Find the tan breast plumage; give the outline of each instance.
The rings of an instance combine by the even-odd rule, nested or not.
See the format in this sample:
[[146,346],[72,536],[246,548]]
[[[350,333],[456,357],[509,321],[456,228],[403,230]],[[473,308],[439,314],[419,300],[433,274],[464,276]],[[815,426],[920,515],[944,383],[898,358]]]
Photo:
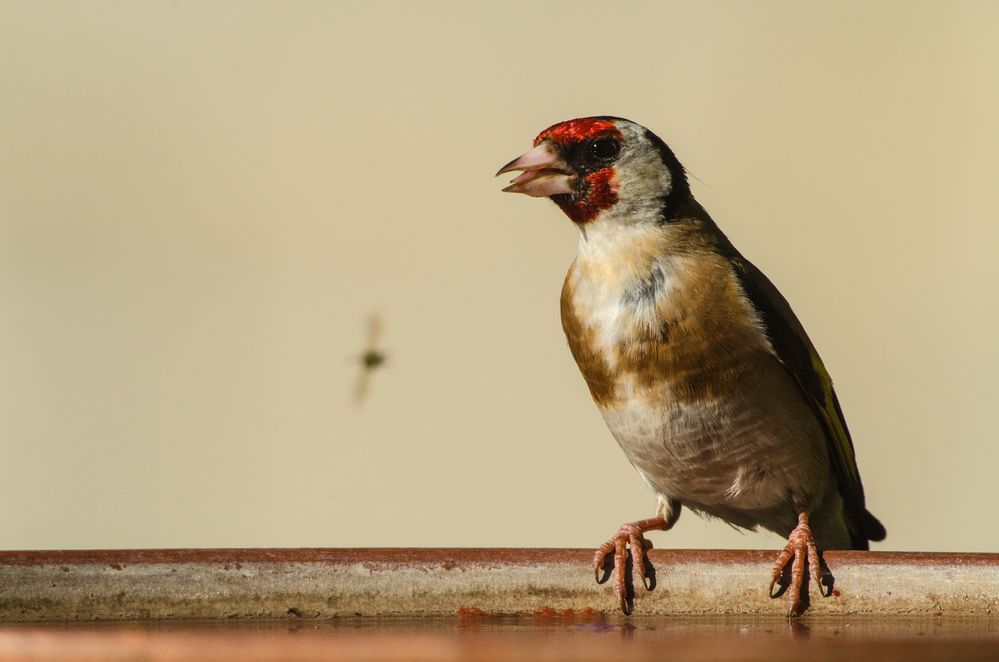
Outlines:
[[[758,316],[746,298],[728,260],[714,251],[693,222],[584,240],[563,285],[561,304],[562,320],[568,344],[596,403],[627,457],[656,492],[719,515],[729,502],[738,498],[741,508],[767,508],[786,499],[781,490],[814,477],[823,461],[821,435],[772,348]],[[799,449],[792,456],[778,450],[782,447]],[[726,518],[739,524],[739,515],[725,512]],[[758,480],[758,475],[771,475],[773,480]],[[802,443],[814,451],[801,453]],[[776,463],[761,465],[760,457]]]
[[657,404],[671,398],[681,402],[717,397],[743,370],[746,352],[772,351],[755,312],[746,300],[727,260],[690,239],[691,229],[677,228],[636,236],[632,242],[623,242],[614,250],[581,251],[565,278],[561,300],[562,324],[572,353],[599,407],[618,407],[623,399],[638,398]]

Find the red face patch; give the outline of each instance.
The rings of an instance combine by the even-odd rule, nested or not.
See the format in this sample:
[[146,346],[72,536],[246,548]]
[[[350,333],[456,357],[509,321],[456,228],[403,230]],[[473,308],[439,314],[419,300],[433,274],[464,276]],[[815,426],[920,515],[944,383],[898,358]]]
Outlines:
[[613,120],[593,118],[579,118],[559,123],[548,128],[541,132],[534,141],[535,146],[546,139],[556,143],[566,144],[581,141],[605,133],[620,135]]
[[[553,200],[574,223],[581,224],[594,220],[600,212],[613,206],[618,200],[619,184],[613,167],[605,167],[584,176],[578,194],[553,196]],[[551,126],[540,133],[534,141],[535,146],[546,140],[559,145],[570,145],[592,139],[602,135],[610,135],[620,140],[622,136],[613,119],[589,117],[573,119]]]
[[584,197],[564,195],[552,197],[554,201],[573,222],[580,224],[593,220],[601,210],[610,209],[618,200],[618,193],[619,185],[615,178],[615,173],[613,167],[608,167],[591,173],[584,178],[587,184],[586,192]]

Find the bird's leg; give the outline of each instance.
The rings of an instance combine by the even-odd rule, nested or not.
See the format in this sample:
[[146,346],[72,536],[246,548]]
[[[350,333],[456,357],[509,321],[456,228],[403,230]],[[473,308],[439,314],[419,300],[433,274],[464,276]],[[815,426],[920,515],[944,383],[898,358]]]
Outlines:
[[810,575],[819,585],[821,594],[826,598],[830,594],[821,589],[824,581],[821,570],[819,553],[811,530],[809,526],[807,512],[800,512],[798,518],[798,525],[789,535],[787,544],[778,556],[773,568],[769,592],[771,598],[777,597],[773,591],[775,585],[779,581],[785,566],[791,561],[791,578],[788,590],[788,604],[787,617],[799,616],[802,603],[802,591],[805,575],[805,564],[807,559]]
[[613,569],[615,577],[615,590],[622,612],[628,616],[632,611],[629,596],[634,594],[630,575],[626,572],[629,548],[634,567],[638,572],[647,591],[655,588],[647,571],[645,551],[654,547],[644,536],[645,532],[653,530],[668,530],[675,524],[681,511],[679,503],[659,497],[658,516],[622,525],[616,535],[605,543],[595,552],[594,567],[596,581],[601,584],[609,578],[609,573],[601,578],[601,572],[604,568],[609,556],[613,554]]

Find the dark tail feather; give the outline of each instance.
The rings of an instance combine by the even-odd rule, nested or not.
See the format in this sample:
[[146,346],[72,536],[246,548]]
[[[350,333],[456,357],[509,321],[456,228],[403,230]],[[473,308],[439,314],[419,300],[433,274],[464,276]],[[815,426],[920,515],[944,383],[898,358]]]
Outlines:
[[857,533],[851,529],[850,533],[851,548],[855,550],[870,550],[869,541],[873,541],[877,542],[883,540],[886,535],[886,531],[884,527],[877,518],[873,516],[870,512],[865,510],[863,516],[862,527],[863,525],[862,533]]
[[868,511],[864,512],[864,528],[866,537],[872,541],[878,542],[884,540],[886,536],[886,529],[877,518]]

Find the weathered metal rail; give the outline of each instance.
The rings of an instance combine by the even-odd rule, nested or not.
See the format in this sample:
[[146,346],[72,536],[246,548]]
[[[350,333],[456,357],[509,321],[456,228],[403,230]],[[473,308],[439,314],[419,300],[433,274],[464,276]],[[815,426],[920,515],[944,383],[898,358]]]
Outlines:
[[[615,603],[609,585],[597,585],[593,580],[591,550],[563,549],[218,549],[214,550],[0,551],[0,620],[7,622],[184,619],[267,619],[384,616],[424,617],[523,614],[616,614]],[[835,579],[833,596],[822,599],[813,584],[808,615],[845,614],[980,616],[999,615],[999,554],[856,552],[828,552],[824,557]],[[656,568],[657,588],[647,593],[639,584],[634,601],[636,615],[783,614],[784,601],[768,599],[766,589],[773,553],[761,551],[652,550],[650,556]]]

